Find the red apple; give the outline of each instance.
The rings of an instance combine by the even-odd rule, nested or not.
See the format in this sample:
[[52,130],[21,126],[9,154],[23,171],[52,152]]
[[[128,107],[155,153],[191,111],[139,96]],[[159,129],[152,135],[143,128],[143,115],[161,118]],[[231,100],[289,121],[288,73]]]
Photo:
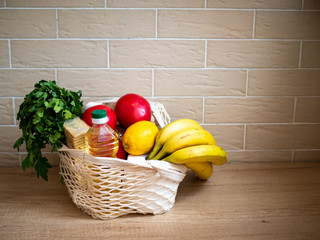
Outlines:
[[125,127],[127,128],[134,123],[144,120],[149,121],[151,120],[151,114],[152,116],[151,108],[149,103],[146,99],[139,95],[130,93],[132,94],[127,94],[121,97],[117,102],[115,108],[115,112],[117,116],[118,121]]
[[87,123],[90,127],[93,125],[92,121],[91,112],[95,110],[102,109],[106,110],[108,119],[107,124],[113,129],[115,129],[117,124],[117,117],[114,111],[109,107],[103,104],[87,104],[84,109],[84,111],[82,115],[82,120]]
[[127,153],[125,151],[121,141],[119,139],[119,148],[117,154],[116,153],[117,158],[122,159],[124,159],[125,160],[127,156]]

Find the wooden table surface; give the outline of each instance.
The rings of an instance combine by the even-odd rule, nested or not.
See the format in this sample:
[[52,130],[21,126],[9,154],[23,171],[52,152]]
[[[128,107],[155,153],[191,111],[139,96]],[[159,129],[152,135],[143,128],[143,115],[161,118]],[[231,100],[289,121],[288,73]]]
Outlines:
[[320,239],[320,162],[313,163],[272,163],[250,164],[228,164],[215,168],[214,174],[211,179],[205,182],[199,181],[189,172],[179,187],[175,205],[171,210],[164,214],[155,216],[135,214],[127,215],[111,220],[96,220],[85,214],[72,203],[65,186],[57,183],[58,175],[58,168],[49,169],[49,183],[37,178],[33,171],[24,172],[19,168],[0,168],[0,239],[194,239],[247,239],[276,239],[287,240],[304,239],[309,240]]

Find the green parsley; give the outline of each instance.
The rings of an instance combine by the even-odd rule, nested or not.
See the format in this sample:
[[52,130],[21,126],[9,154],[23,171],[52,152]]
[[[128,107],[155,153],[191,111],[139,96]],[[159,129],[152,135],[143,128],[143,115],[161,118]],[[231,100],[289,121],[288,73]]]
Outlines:
[[22,136],[15,143],[13,147],[19,151],[21,145],[25,142],[26,148],[28,153],[22,164],[23,171],[30,167],[34,167],[37,173],[37,177],[41,176],[44,180],[48,181],[48,170],[51,166],[47,158],[42,156],[41,149],[45,148],[49,143],[52,147],[51,151],[54,152],[65,143],[65,136],[63,132],[63,125],[66,120],[77,116],[81,116],[83,103],[80,99],[82,95],[81,91],[75,92],[61,88],[57,85],[55,81],[50,81],[42,80],[35,84],[35,89],[28,94],[24,99],[24,101],[20,106],[17,118],[20,122],[19,127],[22,131]]

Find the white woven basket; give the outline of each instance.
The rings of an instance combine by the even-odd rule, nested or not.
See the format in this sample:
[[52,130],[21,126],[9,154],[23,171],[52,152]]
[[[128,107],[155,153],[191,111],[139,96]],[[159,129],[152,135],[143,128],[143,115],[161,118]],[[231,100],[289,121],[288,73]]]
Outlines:
[[[178,165],[156,160],[145,161],[145,156],[129,156],[127,160],[112,158],[94,157],[82,150],[70,149],[65,146],[58,151],[60,158],[60,174],[64,177],[64,182],[67,187],[69,194],[76,206],[94,218],[103,219],[109,219],[130,213],[153,214],[161,214],[169,210],[173,207],[179,183],[185,178],[187,168],[182,165]],[[162,103],[150,102],[151,107],[153,114],[152,120],[160,129],[171,121]],[[106,101],[100,102],[113,107],[118,98],[114,98]]]

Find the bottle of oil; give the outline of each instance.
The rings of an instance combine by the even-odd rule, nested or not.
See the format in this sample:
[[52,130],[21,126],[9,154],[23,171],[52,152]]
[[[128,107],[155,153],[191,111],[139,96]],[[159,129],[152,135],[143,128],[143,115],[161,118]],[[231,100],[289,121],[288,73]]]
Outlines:
[[105,110],[96,110],[91,112],[93,126],[88,130],[85,136],[88,153],[92,155],[98,157],[116,157],[118,150],[119,146],[119,142],[117,133],[106,123],[108,119],[107,114]]

